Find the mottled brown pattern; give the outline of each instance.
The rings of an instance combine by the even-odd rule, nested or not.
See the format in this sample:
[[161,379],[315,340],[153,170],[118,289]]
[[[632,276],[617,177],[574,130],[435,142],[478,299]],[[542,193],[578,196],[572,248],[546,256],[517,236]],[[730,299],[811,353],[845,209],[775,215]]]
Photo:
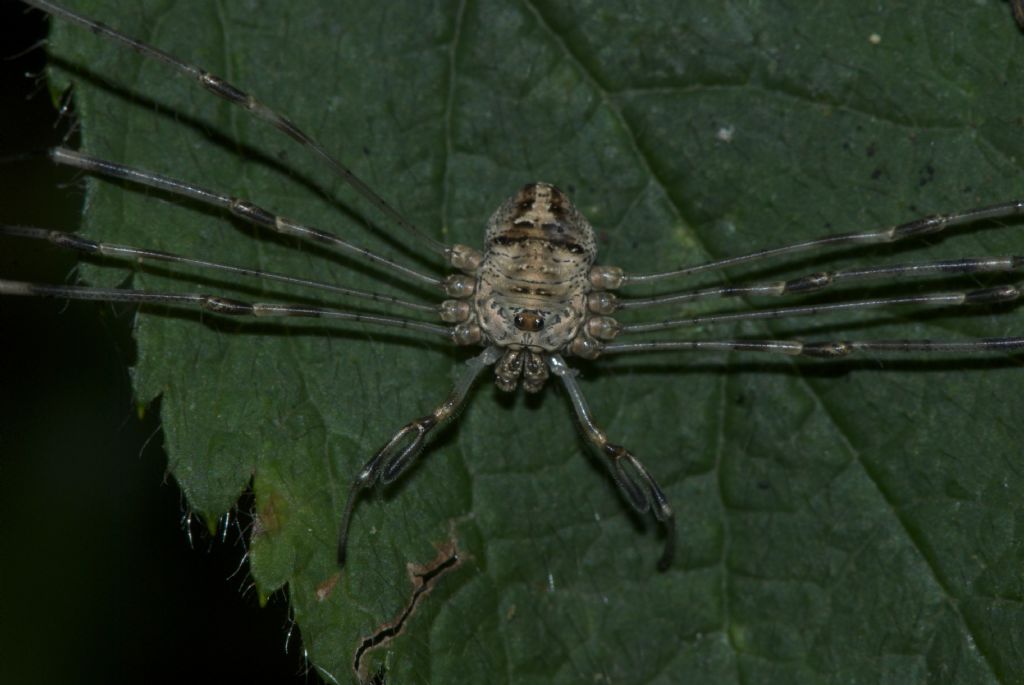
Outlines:
[[[483,257],[478,270],[472,315],[482,331],[485,343],[534,353],[563,351],[580,332],[587,316],[587,296],[592,287],[588,277],[596,255],[596,245],[592,227],[559,189],[549,184],[537,183],[525,186],[497,210],[488,223]],[[500,386],[513,389],[517,386],[510,376],[514,368],[519,374],[522,367],[510,359],[504,364],[506,379]]]

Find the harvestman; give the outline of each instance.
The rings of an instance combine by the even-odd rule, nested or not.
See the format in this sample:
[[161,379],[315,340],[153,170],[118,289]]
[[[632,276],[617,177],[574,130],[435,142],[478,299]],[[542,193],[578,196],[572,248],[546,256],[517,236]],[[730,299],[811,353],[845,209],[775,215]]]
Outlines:
[[283,303],[248,302],[214,295],[55,285],[0,280],[0,294],[190,307],[222,315],[258,317],[321,317],[404,329],[440,337],[456,345],[485,348],[471,358],[446,399],[430,413],[405,425],[365,464],[352,483],[339,530],[337,561],[343,566],[352,512],[361,490],[396,480],[418,457],[430,432],[457,413],[482,371],[493,366],[497,386],[504,391],[539,392],[552,374],[563,384],[587,440],[607,459],[607,466],[622,495],[638,513],[651,512],[666,528],[665,546],[658,565],[663,570],[672,563],[675,535],[673,510],[656,480],[629,449],[611,442],[595,422],[566,356],[591,360],[607,354],[673,351],[739,351],[834,359],[858,352],[887,353],[949,352],[956,353],[1006,352],[1024,349],[1024,336],[963,340],[845,340],[705,339],[614,342],[621,336],[679,328],[895,306],[948,307],[1002,303],[1018,299],[1021,290],[1013,285],[769,308],[622,324],[613,317],[616,312],[688,303],[707,299],[816,293],[846,282],[885,282],[914,278],[1019,271],[1024,265],[1023,257],[968,258],[821,271],[785,280],[711,286],[648,297],[616,296],[615,291],[634,285],[676,279],[756,261],[836,247],[889,243],[928,236],[984,220],[997,220],[1024,215],[1024,200],[918,219],[882,230],[839,234],[658,273],[628,273],[617,267],[597,264],[594,229],[559,189],[546,183],[530,183],[500,206],[487,223],[483,251],[462,244],[444,245],[419,230],[332,155],[289,120],[223,79],[46,0],[21,0],[169,67],[218,97],[269,123],[311,152],[383,214],[455,272],[443,278],[427,274],[366,250],[334,234],[279,216],[247,200],[60,147],[52,151],[54,162],[212,205],[266,230],[320,244],[358,257],[409,281],[434,290],[442,301],[430,304],[264,271],[119,244],[98,242],[62,232],[22,226],[0,226],[0,234],[47,241],[60,247],[102,257],[168,262],[301,286],[435,316],[441,324],[413,317],[361,313],[353,310]]

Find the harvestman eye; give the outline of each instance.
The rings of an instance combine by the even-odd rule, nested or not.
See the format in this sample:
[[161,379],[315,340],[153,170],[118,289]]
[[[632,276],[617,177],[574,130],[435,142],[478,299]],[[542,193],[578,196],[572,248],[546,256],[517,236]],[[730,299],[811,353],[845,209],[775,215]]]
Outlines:
[[[1003,353],[1024,349],[1024,337],[998,337],[970,340],[888,339],[817,340],[692,338],[645,340],[637,334],[678,329],[708,329],[737,321],[814,316],[825,313],[888,308],[968,307],[1012,302],[1021,295],[1016,284],[823,302],[802,300],[795,304],[688,316],[682,306],[700,300],[780,297],[821,293],[850,283],[883,285],[913,279],[1019,272],[1024,258],[1012,256],[973,257],[818,271],[789,279],[694,287],[652,296],[630,296],[630,288],[655,282],[680,282],[703,273],[784,257],[842,248],[919,240],[981,222],[997,222],[1024,215],[1024,200],[922,218],[888,228],[834,235],[661,272],[635,273],[599,263],[594,229],[566,194],[550,183],[532,182],[517,190],[487,218],[481,216],[482,240],[480,247],[444,244],[417,228],[295,123],[227,81],[99,23],[45,0],[23,0],[26,4],[83,27],[105,39],[158,62],[279,131],[322,162],[401,231],[400,235],[435,257],[439,271],[424,272],[327,231],[280,215],[252,200],[60,147],[52,152],[54,162],[204,204],[272,233],[339,251],[436,294],[432,301],[406,299],[252,268],[132,246],[95,241],[62,232],[33,227],[1,226],[0,235],[43,241],[100,258],[181,265],[294,285],[342,298],[367,300],[401,313],[369,314],[351,308],[248,301],[202,292],[170,292],[57,285],[0,280],[0,295],[50,297],[195,308],[216,315],[242,317],[319,317],[401,329],[473,349],[452,389],[434,409],[402,426],[354,475],[338,529],[337,562],[344,567],[350,526],[361,491],[398,480],[422,453],[432,432],[458,414],[475,382],[490,368],[501,391],[541,392],[551,379],[563,388],[585,437],[604,462],[625,503],[641,514],[650,514],[666,529],[659,569],[671,566],[676,538],[673,508],[655,477],[630,449],[611,441],[592,414],[571,363],[574,358],[594,360],[607,355],[730,351],[834,359],[854,354]],[[668,310],[651,319],[620,322],[614,315],[626,310]]]

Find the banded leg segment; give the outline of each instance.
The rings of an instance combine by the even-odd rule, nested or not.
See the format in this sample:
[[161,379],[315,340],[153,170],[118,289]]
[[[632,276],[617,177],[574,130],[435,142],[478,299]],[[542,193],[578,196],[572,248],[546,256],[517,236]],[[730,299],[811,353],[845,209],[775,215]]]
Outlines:
[[481,354],[467,361],[467,366],[445,400],[430,414],[412,421],[404,426],[366,463],[352,483],[340,525],[337,552],[337,561],[339,568],[344,566],[347,558],[347,544],[352,515],[358,495],[362,490],[371,488],[379,482],[388,484],[396,480],[415,460],[421,453],[428,435],[432,430],[457,414],[463,405],[470,389],[481,373],[501,357],[502,351],[496,347],[489,347]]
[[349,169],[310,136],[289,119],[262,103],[254,97],[219,77],[163,51],[124,34],[102,23],[47,0],[21,0],[26,4],[85,28],[92,32],[127,48],[142,56],[162,63],[221,99],[240,107],[252,116],[267,122],[310,151],[328,165],[332,171],[406,232],[422,242],[427,248],[440,255],[447,256],[448,247],[427,235],[400,214]]
[[681,327],[690,327],[748,320],[773,319],[815,315],[892,306],[949,306],[991,305],[1015,301],[1022,294],[1018,286],[1006,285],[967,291],[878,298],[866,300],[832,303],[801,305],[757,310],[732,312],[654,322],[622,325],[619,332],[623,334],[655,331]]
[[891,243],[918,237],[940,234],[954,228],[985,220],[998,220],[1024,216],[1024,200],[1016,200],[1008,202],[957,212],[921,218],[878,231],[856,232],[832,235],[780,247],[759,250],[748,254],[711,261],[705,263],[664,272],[645,274],[623,274],[621,286],[687,276],[711,270],[716,270],[790,254],[813,252],[836,247]]
[[186,293],[78,286],[61,286],[0,279],[0,295],[25,296],[139,304],[150,304],[187,307],[222,315],[264,318],[299,317],[334,319],[410,330],[439,336],[449,341],[458,341],[455,329],[417,320],[398,317],[362,313],[327,307],[281,303],[248,302],[236,299],[200,293]]
[[71,233],[28,226],[0,225],[0,236],[11,236],[45,241],[59,248],[76,251],[80,253],[118,259],[130,259],[140,263],[152,261],[180,264],[211,271],[219,271],[246,277],[286,283],[307,288],[321,290],[340,295],[354,297],[429,313],[440,313],[440,306],[415,302],[379,293],[355,289],[289,275],[182,256],[162,251],[90,240]]
[[892,282],[913,278],[935,276],[950,277],[970,274],[993,273],[1008,273],[1024,269],[1024,256],[970,258],[822,271],[811,273],[785,280],[735,284],[709,287],[642,298],[615,298],[613,311],[647,308],[671,304],[682,304],[705,299],[756,296],[768,296],[779,297],[794,294],[817,293],[847,282],[885,281]]
[[615,343],[604,346],[601,354],[680,351],[701,352],[756,352],[829,359],[841,358],[857,352],[880,353],[935,353],[939,352],[972,354],[983,353],[1012,353],[1024,351],[1024,337],[996,337],[963,341],[922,339],[918,340],[865,340],[861,341],[843,340],[805,342],[793,340],[754,339],[742,340],[659,341],[630,343]]
[[552,374],[560,378],[570,398],[571,403],[586,437],[608,460],[608,466],[613,479],[626,499],[637,512],[644,514],[651,510],[657,520],[665,526],[666,538],[663,553],[657,564],[658,569],[664,571],[670,566],[674,555],[676,537],[674,514],[662,489],[643,464],[624,447],[610,443],[604,433],[594,422],[581,389],[575,378],[575,373],[558,353],[545,356]]
[[57,147],[50,154],[54,162],[110,177],[157,189],[222,209],[254,225],[271,230],[276,233],[329,246],[386,268],[414,281],[440,288],[444,285],[441,279],[419,272],[350,242],[332,233],[302,224],[271,212],[250,201],[216,192],[187,182],[87,155],[76,151]]

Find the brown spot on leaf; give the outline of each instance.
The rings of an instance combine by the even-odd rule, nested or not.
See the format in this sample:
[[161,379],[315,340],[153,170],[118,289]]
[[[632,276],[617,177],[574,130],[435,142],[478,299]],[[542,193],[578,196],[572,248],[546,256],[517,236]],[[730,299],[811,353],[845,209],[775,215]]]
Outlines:
[[341,577],[341,574],[339,570],[333,574],[316,586],[315,595],[318,601],[322,602],[329,598]]
[[276,533],[281,527],[281,516],[286,506],[284,498],[277,491],[272,491],[263,498],[254,514],[252,537],[254,539],[262,535]]

